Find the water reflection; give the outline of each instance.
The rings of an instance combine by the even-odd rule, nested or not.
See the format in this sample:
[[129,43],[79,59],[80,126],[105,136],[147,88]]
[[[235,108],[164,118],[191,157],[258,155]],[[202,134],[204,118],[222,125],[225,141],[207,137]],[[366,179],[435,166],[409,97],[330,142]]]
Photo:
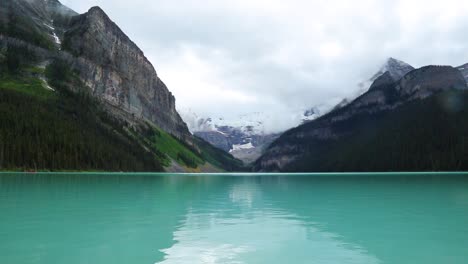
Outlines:
[[217,206],[204,213],[198,213],[194,210],[190,210],[181,224],[174,233],[174,238],[176,242],[172,247],[162,250],[166,255],[163,263],[290,263],[293,258],[295,263],[352,263],[367,264],[380,263],[377,258],[369,254],[361,247],[340,241],[339,235],[322,231],[314,223],[305,221],[300,217],[283,209],[274,207],[271,201],[263,198],[260,184],[249,180],[239,184],[233,184],[224,197],[217,197],[223,201],[223,210],[230,208],[229,213],[217,211]]
[[328,177],[267,176],[259,177],[197,177],[125,175],[0,175],[0,263],[30,264],[55,263],[113,263],[326,263],[346,264],[351,263],[387,263],[412,264],[465,263],[468,258],[468,182],[467,177],[447,177],[443,175],[414,177],[398,176],[380,177]]

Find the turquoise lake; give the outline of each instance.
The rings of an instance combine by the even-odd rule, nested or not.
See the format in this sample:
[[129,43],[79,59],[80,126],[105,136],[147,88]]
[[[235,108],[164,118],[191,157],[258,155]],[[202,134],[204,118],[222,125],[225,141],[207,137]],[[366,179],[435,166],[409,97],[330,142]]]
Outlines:
[[112,264],[126,263],[141,264],[166,263],[243,263],[372,264],[376,263],[415,264],[468,264],[468,175],[458,174],[361,174],[299,175],[277,174],[256,176],[250,175],[191,175],[105,174],[0,174],[0,264],[64,263],[68,264],[89,263]]

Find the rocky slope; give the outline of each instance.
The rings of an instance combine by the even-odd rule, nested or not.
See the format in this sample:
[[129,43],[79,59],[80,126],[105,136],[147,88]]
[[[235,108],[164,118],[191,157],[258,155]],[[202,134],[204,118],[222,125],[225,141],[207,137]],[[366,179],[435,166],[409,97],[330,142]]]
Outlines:
[[[4,35],[22,40],[31,45],[40,47],[49,50],[49,54],[42,54],[45,60],[50,60],[57,57],[69,62],[70,66],[78,73],[81,80],[91,91],[93,95],[115,108],[137,117],[149,120],[164,130],[182,139],[190,141],[190,134],[186,125],[180,117],[175,108],[175,98],[159,78],[154,68],[141,51],[99,7],[93,7],[87,13],[80,15],[62,5],[56,0],[7,0],[2,2],[0,9],[2,25]],[[58,49],[63,49],[61,53],[53,53]]]
[[403,61],[390,57],[381,68],[370,80],[372,83],[378,78],[384,74],[388,72],[390,76],[394,81],[398,81],[399,80],[408,73],[414,70],[415,68],[407,63]]
[[[390,116],[408,105],[416,104],[441,93],[450,94],[451,91],[463,91],[467,88],[465,79],[457,69],[447,66],[428,66],[410,72],[398,81],[387,71],[375,80],[368,91],[344,107],[333,111],[326,115],[314,121],[286,132],[279,139],[272,143],[270,147],[262,157],[255,163],[255,170],[264,171],[333,170],[332,166],[328,167],[324,164],[330,164],[331,160],[340,155],[340,146],[348,145],[352,138],[369,131],[375,131],[385,127],[382,123]],[[367,138],[361,138],[356,141],[355,155],[359,155],[361,150],[367,148],[373,148],[360,143],[366,142]],[[393,142],[402,134],[389,134],[395,138],[379,138],[384,141]],[[391,146],[403,151],[404,145]],[[372,154],[379,155],[386,158],[386,152]],[[353,166],[344,166],[342,170],[350,170]],[[392,169],[391,164],[386,164],[383,168]],[[395,132],[406,135],[404,130]],[[347,161],[340,161],[343,166]],[[426,116],[419,116],[420,120]],[[334,155],[327,155],[333,151]],[[413,139],[418,142],[418,137]],[[452,102],[447,106],[453,106]],[[426,153],[430,155],[435,153]]]
[[[80,98],[91,96],[90,104],[97,104],[96,109],[104,109],[105,114],[113,121],[109,123],[103,121],[102,125],[129,134],[123,135],[138,144],[166,168],[189,168],[191,172],[208,167],[211,172],[215,166],[219,169],[239,169],[239,162],[231,156],[192,136],[175,108],[175,98],[159,78],[154,68],[141,51],[99,7],[94,7],[80,16],[56,0],[5,0],[0,3],[0,76],[6,73],[19,87],[25,78],[32,78],[43,82],[43,87],[57,93],[59,100],[67,100],[76,95]],[[50,102],[52,106],[46,109],[54,109],[56,103]],[[98,126],[99,122],[91,122]],[[72,112],[67,114],[76,115]]]
[[85,66],[78,69],[83,82],[90,88],[95,96],[102,98],[105,102],[136,116],[150,120],[159,127],[175,136],[186,140],[190,138],[190,134],[186,125],[180,117],[175,108],[175,98],[158,76],[152,65],[147,59],[142,52],[99,7],[93,7],[86,13],[73,18],[63,39],[63,49],[70,52],[74,55],[86,59]]
[[365,81],[359,83],[358,86],[359,87],[354,96],[349,98],[345,98],[339,102],[336,106],[331,109],[332,111],[343,107],[347,105],[355,99],[366,92],[370,89],[372,85],[380,85],[374,82],[379,79],[382,81],[383,79],[379,78],[386,73],[386,80],[398,81],[405,75],[414,69],[414,67],[403,61],[390,57],[385,62],[380,68],[372,77]]

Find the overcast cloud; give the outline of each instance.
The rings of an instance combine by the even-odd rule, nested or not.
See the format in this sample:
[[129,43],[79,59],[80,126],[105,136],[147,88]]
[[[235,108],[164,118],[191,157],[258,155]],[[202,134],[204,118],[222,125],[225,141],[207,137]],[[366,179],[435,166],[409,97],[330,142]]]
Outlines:
[[358,90],[357,84],[372,76],[387,57],[394,57],[407,62],[416,67],[432,64],[445,64],[457,66],[468,62],[468,0],[326,0],[201,0],[62,0],[64,4],[81,13],[85,12],[92,6],[99,5],[145,53],[155,67],[159,75],[176,97],[178,109],[190,109],[202,116],[217,116],[221,113],[228,118],[250,112],[261,111],[273,116],[278,120],[272,130],[280,130],[295,125],[291,113],[314,106],[328,106],[337,103],[341,98],[350,96]]

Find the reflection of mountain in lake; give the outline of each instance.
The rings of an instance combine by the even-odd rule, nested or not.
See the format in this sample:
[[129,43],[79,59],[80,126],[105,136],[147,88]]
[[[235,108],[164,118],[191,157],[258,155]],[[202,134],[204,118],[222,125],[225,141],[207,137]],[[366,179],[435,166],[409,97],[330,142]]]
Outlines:
[[174,233],[174,240],[178,241],[171,247],[162,251],[166,254],[165,260],[159,263],[277,263],[290,263],[293,255],[294,263],[354,263],[358,264],[381,263],[378,259],[368,253],[359,246],[343,242],[339,235],[327,232],[321,230],[316,223],[305,221],[302,216],[296,215],[280,208],[275,208],[269,201],[262,198],[261,186],[251,182],[244,183],[233,183],[225,197],[221,197],[225,209],[218,212],[211,210],[190,209],[182,223]]
[[10,239],[0,240],[2,263],[111,263],[115,264],[140,263],[292,263],[337,263],[341,264],[358,263],[438,264],[442,263],[465,264],[468,257],[468,225],[468,180],[462,176],[451,175],[413,176],[384,175],[362,176],[317,176],[309,175],[228,177],[224,176],[169,176],[113,174],[108,175],[0,175],[0,234]]

